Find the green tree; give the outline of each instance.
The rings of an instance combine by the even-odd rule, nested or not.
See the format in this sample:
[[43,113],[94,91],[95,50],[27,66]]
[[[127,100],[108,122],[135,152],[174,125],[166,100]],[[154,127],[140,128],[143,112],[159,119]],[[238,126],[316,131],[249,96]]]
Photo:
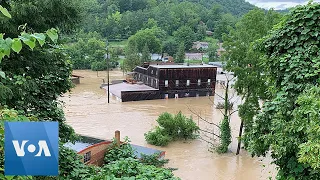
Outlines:
[[138,51],[138,52],[142,52],[143,49],[146,44],[148,45],[148,49],[149,49],[151,53],[160,53],[161,51],[161,42],[156,33],[157,31],[157,29],[156,28],[148,29],[149,28],[142,30],[138,31],[135,35],[131,36],[128,41],[128,46],[136,46]]
[[150,53],[148,48],[148,44],[145,44],[144,49],[143,47],[141,58],[141,62],[149,62],[151,59]]
[[105,42],[104,42],[100,40],[95,37],[91,38],[90,35],[91,34],[87,34],[82,37],[78,38],[77,37],[78,41],[66,47],[71,58],[74,70],[75,69],[90,69],[93,62],[104,62],[105,65],[105,63],[104,56],[106,52],[105,47]]
[[209,44],[209,46],[207,50],[206,48],[206,53],[207,53],[209,57],[209,61],[214,61],[212,62],[218,61],[221,59],[219,58],[217,53],[218,47],[218,43],[219,41],[215,39],[213,39]]
[[185,57],[185,47],[183,43],[182,42],[179,46],[178,50],[176,54],[175,63],[184,63]]
[[173,56],[175,55],[173,54],[176,54],[178,48],[178,44],[173,38],[169,38],[169,39],[163,42],[162,49],[164,53],[168,53],[168,55]]
[[[63,49],[56,44],[59,43],[57,32],[47,32],[48,37],[55,41],[48,44],[44,44],[46,37],[38,33],[31,34],[26,32],[31,29],[36,32],[44,32],[51,27],[56,27],[68,32],[68,28],[75,26],[75,22],[79,21],[78,7],[75,7],[75,1],[52,1],[40,1],[24,2],[10,1],[10,12],[13,17],[9,20],[6,18],[1,18],[0,21],[4,25],[0,27],[0,31],[6,34],[0,38],[17,37],[21,33],[20,40],[22,41],[33,50],[31,51],[23,45],[19,47],[17,45],[18,40],[14,38],[13,42],[15,47],[14,51],[22,50],[18,54],[13,53],[3,58],[0,65],[2,70],[7,76],[0,79],[0,85],[7,88],[7,92],[11,92],[14,96],[7,96],[6,100],[0,103],[10,108],[14,108],[22,112],[26,115],[33,115],[42,120],[58,121],[59,125],[61,142],[65,142],[73,139],[74,132],[72,128],[65,123],[65,118],[58,99],[61,94],[65,93],[72,87],[72,83],[70,79],[72,69],[70,61]],[[27,26],[21,28],[16,27],[27,22]],[[35,46],[38,41],[40,46]],[[74,12],[74,16],[69,14]],[[59,15],[56,14],[59,10]]]
[[[41,121],[39,120],[59,121],[60,141],[63,143],[75,140],[74,131],[70,126],[66,125],[62,109],[59,106],[58,96],[70,89],[71,85],[70,77],[71,73],[71,66],[63,52],[57,46],[58,35],[56,29],[51,29],[43,33],[28,33],[22,30],[21,36],[13,39],[9,37],[4,38],[3,34],[0,34],[0,97],[8,97],[6,98],[0,98],[0,152],[1,156],[0,161],[0,175],[1,179],[5,178],[3,174],[4,168],[3,150],[4,142],[4,121]],[[0,5],[0,12],[7,17],[14,19],[8,11]],[[12,35],[16,33],[14,31],[7,31]],[[10,177],[10,179],[15,178],[22,178],[20,177]],[[52,43],[51,48],[47,43]],[[18,111],[9,108],[16,108]],[[7,94],[9,94],[16,94],[13,96]],[[50,38],[52,42],[48,41]]]
[[126,57],[126,59],[124,61],[124,69],[127,71],[133,71],[133,69],[137,66],[143,65],[141,63],[140,56],[139,56],[137,47],[135,43],[127,46],[125,51]]
[[204,39],[206,35],[207,27],[205,24],[202,23],[198,25],[197,29],[197,33],[196,34],[197,40],[201,41],[202,40]]
[[[259,99],[266,99],[267,97],[265,91],[267,89],[266,84],[267,79],[262,73],[266,70],[261,65],[262,60],[261,52],[254,49],[254,42],[260,38],[264,37],[273,26],[281,20],[281,15],[273,10],[266,12],[257,8],[244,15],[236,25],[235,29],[231,30],[229,34],[223,38],[224,42],[224,46],[227,52],[224,57],[227,61],[226,69],[235,73],[236,79],[234,87],[238,94],[242,96],[245,100],[243,104],[239,106],[239,115],[242,121],[242,126],[244,126],[246,131],[251,131],[253,119],[260,108],[259,103]],[[245,133],[244,137],[240,138],[244,143],[244,147],[248,147],[248,140]],[[238,152],[240,149],[240,143],[238,148]]]
[[209,11],[208,16],[207,14],[208,21],[207,19],[206,24],[209,30],[213,31],[214,30],[216,25],[221,18],[221,17],[223,13],[223,7],[220,5],[214,5]]
[[222,41],[222,38],[223,34],[228,34],[231,29],[235,26],[236,22],[236,18],[230,14],[223,14],[221,18],[216,24],[214,30],[214,37],[219,40]]
[[194,31],[188,26],[183,26],[178,29],[178,30],[173,33],[173,35],[176,41],[181,44],[182,43],[184,44],[185,48],[185,50],[190,50],[192,47],[194,40],[195,42],[196,36],[196,35]]
[[264,155],[270,150],[273,161],[279,168],[277,179],[320,179],[319,162],[319,158],[312,155],[319,155],[319,120],[317,116],[319,115],[318,97],[320,73],[320,61],[318,53],[320,49],[319,32],[320,15],[317,13],[320,9],[319,3],[309,3],[308,5],[296,7],[281,23],[277,25],[270,34],[260,41],[261,43],[259,47],[265,52],[266,58],[264,58],[263,65],[268,81],[268,86],[267,90],[271,94],[268,101],[264,103],[262,111],[254,120],[252,128],[248,135],[250,152],[258,156]]

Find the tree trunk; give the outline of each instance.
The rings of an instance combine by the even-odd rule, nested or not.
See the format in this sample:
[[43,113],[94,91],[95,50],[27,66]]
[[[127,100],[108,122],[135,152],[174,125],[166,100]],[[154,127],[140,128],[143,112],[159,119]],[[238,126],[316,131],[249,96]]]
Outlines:
[[241,141],[242,133],[244,122],[242,119],[241,122],[239,134],[238,145],[236,154],[237,156],[240,152],[241,146]]

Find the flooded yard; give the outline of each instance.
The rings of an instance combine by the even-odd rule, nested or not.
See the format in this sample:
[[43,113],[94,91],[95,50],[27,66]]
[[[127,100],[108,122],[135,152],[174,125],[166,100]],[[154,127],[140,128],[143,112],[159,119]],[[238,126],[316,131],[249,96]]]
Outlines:
[[[190,109],[210,121],[218,124],[222,117],[220,111],[214,108],[212,102],[213,100],[218,101],[218,97],[211,97],[211,101],[208,97],[203,97],[172,99],[167,99],[131,102],[124,103],[117,101],[115,97],[110,98],[110,104],[108,104],[105,90],[99,88],[103,78],[106,80],[106,72],[99,72],[98,77],[96,72],[84,70],[78,70],[73,73],[82,76],[81,83],[74,88],[71,93],[66,94],[61,98],[65,103],[65,112],[68,124],[72,126],[78,134],[106,139],[111,139],[114,135],[114,130],[120,130],[122,139],[127,135],[131,140],[133,144],[150,147],[166,151],[166,158],[170,159],[168,166],[179,169],[173,173],[184,180],[191,180],[195,179],[204,180],[248,180],[267,179],[276,175],[275,166],[270,164],[271,158],[252,158],[246,151],[242,150],[239,156],[235,155],[237,144],[237,137],[239,132],[240,120],[236,112],[231,119],[231,125],[233,140],[229,148],[232,152],[222,155],[207,150],[211,147],[207,143],[199,139],[191,141],[182,141],[170,143],[167,147],[157,147],[147,144],[144,138],[144,133],[148,131],[157,125],[156,120],[159,115],[164,112],[176,113],[180,111],[187,116],[193,116],[194,121],[197,122],[202,129],[211,128],[190,111]],[[110,71],[110,80],[123,79],[123,73],[120,71]],[[218,85],[216,91],[223,94],[223,90]]]

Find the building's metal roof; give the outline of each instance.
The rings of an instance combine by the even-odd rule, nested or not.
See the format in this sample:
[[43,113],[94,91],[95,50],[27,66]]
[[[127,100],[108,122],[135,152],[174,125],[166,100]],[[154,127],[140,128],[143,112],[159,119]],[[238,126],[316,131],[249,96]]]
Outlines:
[[104,142],[106,140],[103,140],[95,138],[84,136],[80,136],[80,141],[75,142],[74,144],[70,142],[69,142],[65,144],[64,145],[64,146],[72,149],[76,151],[77,152],[79,152],[88,147],[98,143]]
[[188,65],[190,66],[184,65],[151,65],[149,66],[157,68],[162,69],[168,69],[183,68],[208,68],[217,67],[215,66],[209,65],[203,64],[205,65]]
[[[64,146],[69,148],[77,152],[77,153],[95,144],[106,141],[104,140],[95,138],[84,136],[80,136],[81,138],[81,140],[74,143],[74,144],[69,142],[69,143],[64,144]],[[162,153],[163,151],[151,148],[149,148],[137,145],[131,144],[132,147],[136,156],[139,158],[141,158],[141,154],[151,155],[157,153]]]

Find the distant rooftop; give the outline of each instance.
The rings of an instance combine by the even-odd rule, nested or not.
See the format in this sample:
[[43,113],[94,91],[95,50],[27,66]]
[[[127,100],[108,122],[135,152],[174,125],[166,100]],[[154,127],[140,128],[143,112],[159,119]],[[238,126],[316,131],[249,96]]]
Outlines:
[[188,65],[190,66],[184,65],[150,65],[150,66],[161,69],[161,68],[166,69],[171,68],[169,69],[180,68],[208,68],[217,67],[215,66],[209,65],[203,64],[205,65]]

